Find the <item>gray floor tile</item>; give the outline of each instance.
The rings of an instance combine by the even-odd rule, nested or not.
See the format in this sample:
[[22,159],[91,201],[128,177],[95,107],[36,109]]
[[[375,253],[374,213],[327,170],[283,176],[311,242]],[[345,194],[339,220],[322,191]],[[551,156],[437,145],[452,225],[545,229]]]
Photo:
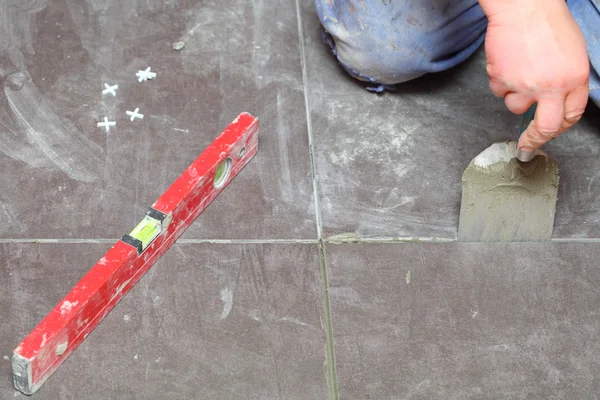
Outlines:
[[[396,91],[379,95],[366,91],[365,85],[347,76],[320,38],[322,32],[311,0],[304,0],[302,14],[307,57],[308,83],[315,157],[324,234],[329,236],[352,232],[361,237],[426,237],[455,238],[457,233],[461,188],[460,177],[471,159],[492,143],[516,138],[518,118],[506,109],[502,100],[494,97],[488,87],[483,50],[454,70],[425,77],[398,87]],[[559,164],[561,182],[555,224],[555,237],[600,237],[600,186],[595,179],[600,169],[600,110],[591,106],[581,124],[544,148]]]
[[600,255],[600,245],[594,244],[421,244],[369,244],[331,245],[326,247],[340,398],[345,399],[589,399],[596,398],[600,381],[597,371],[600,366],[600,324],[596,305],[600,300],[600,271],[597,260]]
[[[0,75],[5,84],[0,99],[0,187],[12,189],[0,192],[0,214],[6,222],[0,229],[0,238],[117,238],[132,228],[152,203],[239,113],[247,110],[261,119],[260,150],[256,157],[220,197],[218,206],[207,211],[201,226],[194,226],[185,237],[229,239],[315,238],[316,231],[296,14],[295,8],[240,1],[223,6],[219,2],[95,1],[50,2],[35,13],[16,0],[9,0],[0,10],[7,15],[0,32],[7,30],[13,39],[11,48],[0,47]],[[149,65],[158,75],[154,80],[138,84],[135,73]],[[18,79],[6,76],[15,71],[25,71],[32,79],[17,90]],[[108,134],[96,125],[105,115],[118,123]],[[120,85],[116,96],[100,94],[104,83]],[[124,112],[139,107],[144,119],[130,122]],[[176,42],[185,41],[185,47],[177,52],[171,46]]]
[[[42,399],[168,399],[215,399],[238,398],[275,399],[323,399],[328,396],[323,368],[325,337],[321,324],[322,298],[318,252],[316,245],[227,245],[203,244],[199,245],[175,245],[132,290],[44,385],[35,397]],[[106,245],[46,244],[0,244],[0,319],[0,356],[10,356],[14,347],[63,296],[107,249]],[[1,359],[2,371],[0,382],[0,398],[13,398],[10,363]]]

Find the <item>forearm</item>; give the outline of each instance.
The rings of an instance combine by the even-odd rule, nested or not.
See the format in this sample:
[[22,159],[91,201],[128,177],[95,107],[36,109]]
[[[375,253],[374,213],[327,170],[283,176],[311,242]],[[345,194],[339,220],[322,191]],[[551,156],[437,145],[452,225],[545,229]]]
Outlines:
[[549,11],[558,9],[567,9],[565,0],[477,0],[488,19],[493,19],[499,15],[503,15],[508,17],[531,12],[534,10],[547,10]]

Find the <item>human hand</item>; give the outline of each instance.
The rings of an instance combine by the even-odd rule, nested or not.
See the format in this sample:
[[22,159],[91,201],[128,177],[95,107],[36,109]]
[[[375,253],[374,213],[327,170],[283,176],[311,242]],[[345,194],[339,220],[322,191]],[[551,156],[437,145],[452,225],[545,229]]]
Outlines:
[[589,62],[584,38],[579,27],[572,17],[564,0],[478,0],[488,18],[488,28],[485,40],[485,47],[491,92],[500,97],[504,97],[507,108],[513,113],[522,114],[534,103],[538,103],[535,118],[519,139],[519,149],[527,152],[532,151],[567,130],[581,118],[588,100]]

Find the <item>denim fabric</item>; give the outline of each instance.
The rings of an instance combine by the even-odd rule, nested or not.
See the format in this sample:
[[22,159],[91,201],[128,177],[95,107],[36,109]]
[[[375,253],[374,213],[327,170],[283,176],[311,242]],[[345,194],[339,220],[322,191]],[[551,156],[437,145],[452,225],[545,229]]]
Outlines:
[[591,67],[590,76],[590,98],[600,107],[600,12],[600,0],[568,0],[567,3],[570,10],[575,19],[582,30],[586,40]]
[[322,25],[334,40],[329,42],[339,61],[349,74],[361,80],[385,84],[394,84],[407,81],[428,73],[446,70],[458,64],[470,56],[483,43],[487,20],[476,0],[414,0],[410,1],[394,0],[316,0],[316,10]]
[[[317,14],[326,32],[325,40],[345,70],[355,78],[379,85],[374,91],[381,91],[392,85],[410,80],[428,73],[446,70],[464,61],[483,43],[487,24],[487,19],[476,0],[315,0]],[[592,69],[590,83],[590,97],[600,106],[600,81],[598,73],[600,69],[600,0],[567,0],[568,6],[582,29],[586,38]]]

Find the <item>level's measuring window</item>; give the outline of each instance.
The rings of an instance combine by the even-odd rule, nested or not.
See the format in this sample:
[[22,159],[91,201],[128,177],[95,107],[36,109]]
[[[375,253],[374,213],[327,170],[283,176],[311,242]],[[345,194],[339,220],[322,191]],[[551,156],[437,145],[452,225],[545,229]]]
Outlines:
[[130,234],[130,236],[138,240],[142,243],[142,251],[160,234],[161,230],[161,222],[153,218],[146,216],[134,229]]
[[223,186],[228,179],[230,175],[231,171],[232,162],[231,158],[227,158],[221,162],[217,168],[214,179],[214,188],[218,189]]

